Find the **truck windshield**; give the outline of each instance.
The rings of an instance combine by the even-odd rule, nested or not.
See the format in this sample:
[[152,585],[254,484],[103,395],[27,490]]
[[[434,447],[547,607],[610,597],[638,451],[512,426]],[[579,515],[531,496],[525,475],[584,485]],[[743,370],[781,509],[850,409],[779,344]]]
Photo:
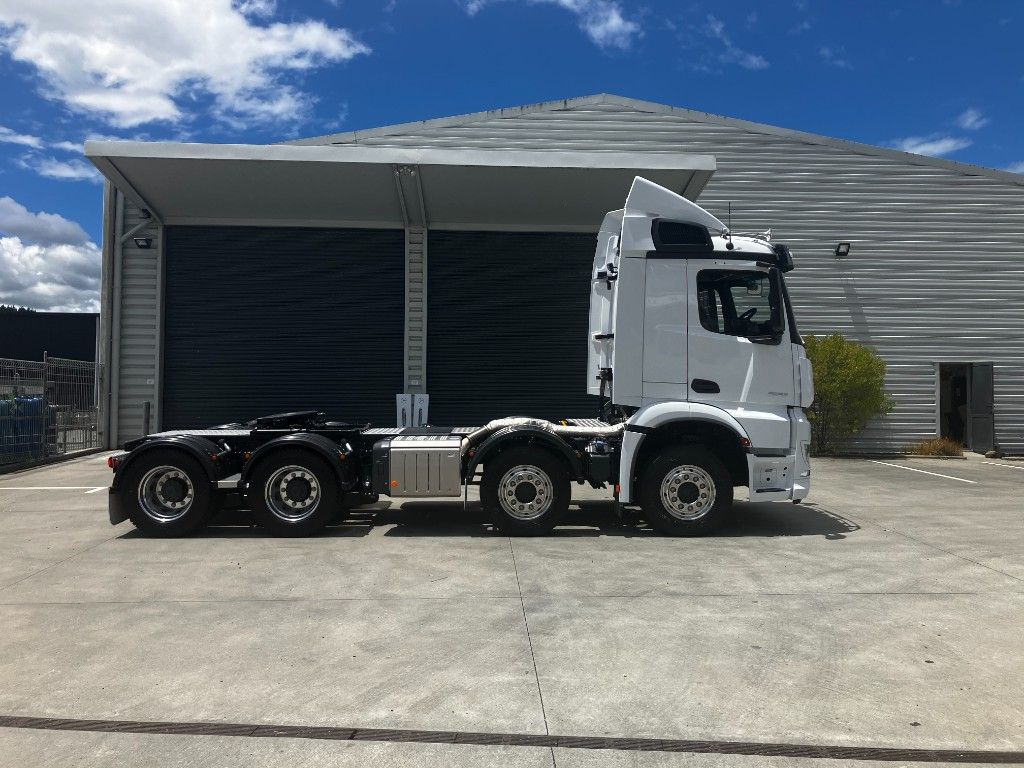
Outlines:
[[728,335],[749,337],[771,335],[783,327],[783,300],[780,281],[773,279],[771,273],[746,270],[701,270],[697,277],[698,303],[701,325],[707,330]]

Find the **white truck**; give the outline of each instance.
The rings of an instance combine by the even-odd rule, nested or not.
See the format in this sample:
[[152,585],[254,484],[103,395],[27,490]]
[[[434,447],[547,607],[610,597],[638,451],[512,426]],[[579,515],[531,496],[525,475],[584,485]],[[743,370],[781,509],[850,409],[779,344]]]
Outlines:
[[588,390],[600,399],[600,417],[550,421],[522,417],[499,418],[481,427],[374,428],[330,421],[317,411],[284,413],[206,429],[162,432],[131,441],[107,462],[114,471],[108,510],[113,525],[129,519],[148,536],[176,536],[195,531],[220,507],[248,508],[257,522],[276,535],[312,535],[347,509],[385,495],[396,498],[464,497],[470,485],[479,485],[482,507],[497,527],[510,534],[541,534],[555,527],[569,508],[572,482],[611,489],[621,507],[637,507],[654,528],[669,535],[699,535],[714,529],[729,515],[736,487],[747,487],[751,501],[800,501],[810,492],[809,425],[804,411],[813,401],[812,371],[797,329],[783,274],[794,268],[789,249],[764,235],[734,236],[721,221],[689,200],[637,176],[622,209],[606,214],[598,235],[592,275],[589,333]]

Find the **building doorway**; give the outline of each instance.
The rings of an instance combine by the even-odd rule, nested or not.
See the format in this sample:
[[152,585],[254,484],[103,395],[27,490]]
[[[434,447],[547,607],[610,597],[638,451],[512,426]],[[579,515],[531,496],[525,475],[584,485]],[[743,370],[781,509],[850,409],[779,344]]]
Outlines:
[[991,362],[967,363],[948,362],[938,364],[938,429],[941,436],[957,441],[972,451],[983,453],[995,449],[993,366]]

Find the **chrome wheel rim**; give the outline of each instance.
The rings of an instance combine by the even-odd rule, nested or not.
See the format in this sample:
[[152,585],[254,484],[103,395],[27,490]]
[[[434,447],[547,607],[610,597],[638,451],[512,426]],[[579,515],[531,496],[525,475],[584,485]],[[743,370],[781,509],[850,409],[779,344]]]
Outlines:
[[139,483],[137,496],[139,505],[145,514],[156,522],[164,524],[176,521],[186,515],[193,505],[195,494],[192,482],[186,473],[179,468],[163,464],[148,471]]
[[507,514],[516,519],[525,521],[534,520],[544,515],[553,504],[554,488],[550,477],[539,467],[528,465],[518,465],[508,470],[501,478],[498,488],[498,497],[500,506]]
[[274,516],[285,522],[293,523],[305,520],[315,512],[321,500],[321,489],[315,475],[307,468],[296,465],[288,465],[277,470],[271,475],[265,486],[265,499],[268,508]]
[[663,479],[660,488],[660,496],[663,507],[672,516],[680,520],[691,521],[699,519],[709,513],[714,505],[716,497],[715,484],[709,473],[701,467],[693,465],[681,465],[668,472]]

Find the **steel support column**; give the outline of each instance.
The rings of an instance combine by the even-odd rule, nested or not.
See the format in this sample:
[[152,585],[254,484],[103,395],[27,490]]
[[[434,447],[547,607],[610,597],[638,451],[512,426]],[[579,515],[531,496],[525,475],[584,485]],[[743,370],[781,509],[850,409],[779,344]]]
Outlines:
[[420,172],[418,166],[394,166],[396,189],[401,206],[405,231],[405,310],[404,333],[404,393],[426,393],[427,265],[428,220]]

